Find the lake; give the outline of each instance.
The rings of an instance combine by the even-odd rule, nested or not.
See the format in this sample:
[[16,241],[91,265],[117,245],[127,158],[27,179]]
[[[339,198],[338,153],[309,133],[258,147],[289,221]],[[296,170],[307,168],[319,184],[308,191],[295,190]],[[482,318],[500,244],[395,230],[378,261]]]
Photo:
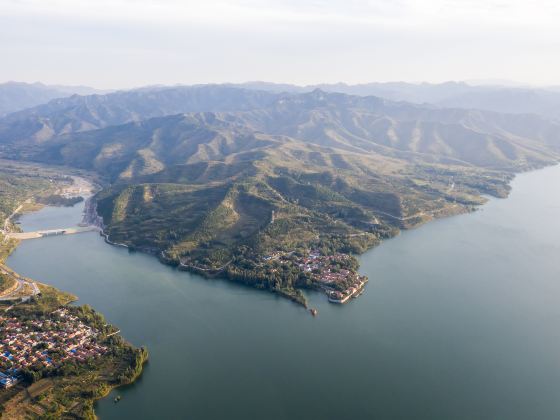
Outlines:
[[[95,405],[100,419],[431,419],[560,419],[560,170],[559,166],[520,175],[514,181],[512,194],[507,200],[493,199],[475,213],[439,220],[391,239],[360,257],[362,271],[370,280],[363,295],[343,306],[329,304],[323,294],[315,293],[309,297],[320,314],[315,318],[293,303],[270,294],[220,280],[209,280],[162,265],[154,257],[107,245],[96,232],[24,241],[8,260],[8,265],[25,275],[78,295],[82,304],[91,304],[122,330],[123,336],[136,346],[147,345],[151,358],[139,382],[116,391]],[[20,218],[24,230],[63,227],[80,222],[83,203],[67,209],[47,208]],[[115,395],[122,395],[121,403],[113,404]]]

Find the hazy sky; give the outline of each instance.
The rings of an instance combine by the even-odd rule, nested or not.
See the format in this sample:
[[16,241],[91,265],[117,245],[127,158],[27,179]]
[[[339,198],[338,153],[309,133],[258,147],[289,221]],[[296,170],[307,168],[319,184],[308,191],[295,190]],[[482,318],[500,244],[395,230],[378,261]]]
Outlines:
[[272,0],[0,0],[0,80],[37,81],[61,84],[85,84],[103,88],[131,87],[148,84],[162,84],[262,80],[302,84],[343,81],[350,83],[397,80],[438,82],[448,80],[483,79],[506,79],[538,84],[560,84],[560,1],[554,0]]

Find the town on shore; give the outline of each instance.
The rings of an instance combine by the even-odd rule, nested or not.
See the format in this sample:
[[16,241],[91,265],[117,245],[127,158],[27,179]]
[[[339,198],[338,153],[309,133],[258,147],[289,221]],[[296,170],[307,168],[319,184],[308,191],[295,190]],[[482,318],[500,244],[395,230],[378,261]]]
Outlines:
[[[136,348],[124,340],[118,329],[106,322],[102,314],[87,305],[77,306],[68,304],[78,299],[72,295],[23,276],[6,266],[4,262],[21,240],[64,234],[77,233],[93,230],[89,225],[75,228],[22,233],[15,218],[23,212],[36,210],[43,205],[74,205],[93,192],[93,185],[83,178],[58,176],[48,180],[49,195],[46,200],[40,196],[23,196],[5,211],[5,218],[0,228],[0,417],[13,419],[42,418],[95,418],[93,407],[94,401],[107,395],[112,388],[133,382],[141,373],[149,355],[144,347]],[[0,193],[0,205],[4,203]]]
[[356,270],[355,260],[352,256],[342,253],[337,253],[330,255],[322,255],[319,250],[312,250],[302,255],[297,255],[294,253],[286,253],[278,252],[271,255],[264,256],[263,260],[268,263],[276,260],[282,262],[295,264],[301,272],[308,276],[311,282],[316,288],[325,292],[329,302],[339,304],[347,303],[351,298],[355,298],[362,294],[365,286],[368,281],[368,277],[359,275]]
[[18,301],[0,302],[0,417],[5,418],[94,418],[93,402],[107,395],[112,388],[134,382],[141,373],[148,356],[146,348],[134,348],[120,336],[120,330],[106,322],[103,316],[87,305],[80,306],[68,305],[75,297],[46,285],[38,284],[40,293]]
[[60,368],[66,361],[85,362],[91,358],[97,358],[107,352],[107,347],[99,343],[100,332],[87,325],[76,316],[71,314],[68,309],[63,307],[54,311],[47,317],[40,317],[23,320],[19,317],[0,315],[0,325],[2,329],[2,334],[0,338],[0,388],[9,388],[33,374],[32,368],[36,368],[36,371],[42,368]]

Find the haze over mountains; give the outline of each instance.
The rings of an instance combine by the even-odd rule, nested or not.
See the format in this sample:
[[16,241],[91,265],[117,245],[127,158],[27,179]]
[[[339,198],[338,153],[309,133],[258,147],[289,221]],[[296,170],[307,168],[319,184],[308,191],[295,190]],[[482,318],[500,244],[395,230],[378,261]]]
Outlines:
[[418,84],[401,82],[375,83],[348,85],[343,83],[333,84],[320,84],[301,87],[287,84],[278,84],[262,82],[250,82],[237,86],[276,92],[286,92],[301,93],[319,89],[330,92],[336,92],[362,96],[376,96],[396,101],[403,101],[421,104],[427,103],[442,107],[488,110],[506,113],[534,113],[549,117],[560,118],[560,89],[556,87],[546,88],[536,88],[521,86],[487,85],[473,85],[462,82],[448,82],[439,84],[423,83]]
[[[394,101],[403,101],[418,104],[430,104],[445,108],[459,108],[487,110],[504,113],[533,113],[552,118],[560,118],[560,87],[539,88],[496,81],[497,82],[481,84],[460,82],[449,82],[437,84],[427,83],[386,82],[350,85],[343,83],[300,86],[288,84],[261,82],[250,82],[239,84],[229,84],[229,86],[275,93],[305,93],[318,89],[328,92],[334,92],[360,96],[375,96]],[[47,103],[52,99],[68,97],[74,94],[82,95],[103,94],[107,92],[84,86],[50,86],[39,83],[30,84],[17,82],[8,82],[0,85],[0,116],[13,112]],[[162,90],[180,87],[149,86],[132,90],[137,92]]]
[[43,104],[53,99],[67,97],[75,94],[84,95],[90,95],[96,93],[102,93],[102,91],[83,86],[50,86],[39,83],[35,83],[31,84],[18,82],[8,82],[0,84],[0,117],[13,112]]

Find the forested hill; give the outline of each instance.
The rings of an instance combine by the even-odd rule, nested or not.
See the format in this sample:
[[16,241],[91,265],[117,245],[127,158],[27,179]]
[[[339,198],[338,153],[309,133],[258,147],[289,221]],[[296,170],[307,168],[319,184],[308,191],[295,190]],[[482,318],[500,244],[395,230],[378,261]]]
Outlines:
[[201,86],[152,89],[61,99],[0,119],[0,152],[3,157],[76,167],[95,171],[105,178],[107,187],[97,195],[96,202],[110,240],[158,254],[163,260],[205,273],[217,273],[300,299],[299,288],[317,286],[309,277],[299,272],[294,264],[281,268],[263,261],[263,257],[319,249],[324,253],[359,253],[401,230],[438,217],[467,211],[484,202],[483,194],[505,197],[513,173],[557,162],[560,157],[560,123],[533,114],[515,115],[473,110],[449,109],[316,90],[308,93],[270,93],[226,86]]

